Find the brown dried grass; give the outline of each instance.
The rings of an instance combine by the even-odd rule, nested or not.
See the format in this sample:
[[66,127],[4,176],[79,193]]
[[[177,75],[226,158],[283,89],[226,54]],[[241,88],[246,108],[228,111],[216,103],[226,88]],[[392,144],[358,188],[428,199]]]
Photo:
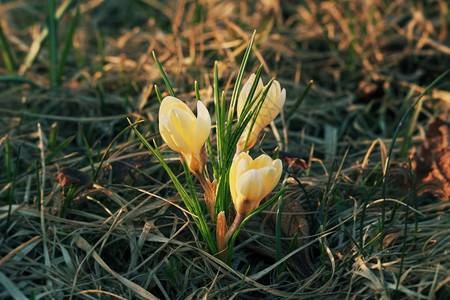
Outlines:
[[[81,15],[61,85],[51,90],[39,90],[26,85],[0,83],[0,164],[6,165],[6,139],[10,143],[13,164],[20,159],[9,224],[7,228],[9,181],[5,172],[0,173],[0,282],[4,287],[0,298],[73,298],[77,299],[188,298],[291,298],[424,299],[443,299],[449,296],[449,199],[437,199],[430,194],[418,197],[417,232],[415,226],[413,202],[416,193],[408,182],[408,170],[402,157],[394,160],[386,199],[388,223],[382,248],[380,244],[379,226],[382,191],[379,185],[383,162],[399,120],[420,92],[450,65],[449,13],[447,1],[305,1],[301,4],[291,1],[92,1],[80,2]],[[311,236],[301,237],[311,252],[316,271],[306,279],[290,268],[278,278],[273,261],[254,253],[243,244],[236,248],[236,259],[230,268],[208,253],[173,187],[154,161],[144,156],[145,151],[132,133],[127,132],[115,142],[99,178],[91,188],[79,187],[65,216],[60,215],[68,189],[54,182],[60,167],[70,167],[90,173],[87,151],[93,155],[96,165],[112,140],[127,124],[125,117],[146,121],[142,129],[155,138],[158,104],[152,87],[164,85],[150,53],[156,52],[180,99],[194,100],[193,81],[198,80],[201,98],[212,106],[212,65],[218,60],[221,84],[228,93],[253,29],[257,30],[256,43],[248,74],[263,62],[267,78],[275,75],[289,94],[285,111],[289,111],[310,80],[314,80],[313,89],[290,119],[278,124],[279,138],[269,130],[257,151],[271,151],[279,144],[284,150],[307,160],[309,170],[295,174],[306,188],[308,198],[292,177],[289,182],[289,197],[296,198],[305,210]],[[40,2],[12,1],[0,3],[0,21],[17,63],[23,60],[45,21],[45,10]],[[417,120],[411,146],[424,142],[424,126],[436,117],[448,120],[450,97],[448,76],[425,98]],[[44,44],[37,58],[24,75],[41,86],[49,86],[47,71],[48,53]],[[56,149],[50,145],[52,128],[58,128],[58,144],[72,135],[76,138],[50,161],[44,160]],[[73,9],[60,22],[58,27],[61,41],[67,32]],[[338,177],[332,166],[333,159],[341,160],[349,145],[349,154]],[[77,124],[82,124],[90,149],[84,143]],[[98,52],[98,34],[104,40],[104,54]],[[173,153],[162,147],[168,160],[176,160]],[[401,137],[393,151],[397,155],[402,141]],[[326,189],[330,177],[335,186]],[[324,230],[322,222],[326,213],[328,219]]]

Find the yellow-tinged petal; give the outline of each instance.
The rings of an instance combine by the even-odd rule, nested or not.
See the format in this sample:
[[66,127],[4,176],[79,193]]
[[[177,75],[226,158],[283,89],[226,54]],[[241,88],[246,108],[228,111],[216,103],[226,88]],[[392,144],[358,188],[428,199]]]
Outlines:
[[264,167],[271,166],[272,166],[273,159],[268,156],[269,155],[263,154],[258,157],[250,164],[249,168],[255,169],[259,169]]
[[182,137],[187,143],[189,145],[189,149],[185,149],[185,151],[192,151],[194,148],[194,142],[195,128],[196,118],[192,115],[181,109],[176,107],[169,111],[168,116],[170,122],[173,126],[176,131],[179,132]]
[[[239,119],[245,105],[250,91],[256,77],[257,76],[253,73],[246,82],[243,86],[238,98],[237,107],[237,115]],[[264,87],[264,86],[262,81],[260,77],[254,95],[257,95],[261,93]],[[256,103],[255,99],[251,99],[253,108],[254,107]]]
[[211,130],[211,120],[208,111],[201,101],[197,103],[197,118],[185,103],[175,97],[167,96],[163,100],[160,106],[159,115],[160,119],[159,123],[159,127],[161,135],[170,148],[179,153],[186,162],[192,172],[199,173],[203,170],[204,164],[206,160],[206,154],[202,150]]
[[163,114],[167,115],[169,111],[173,108],[177,107],[187,112],[189,112],[193,115],[192,111],[189,108],[185,103],[178,99],[172,96],[166,96],[160,104],[159,115]]
[[[254,123],[251,132],[250,127],[252,126],[253,120],[249,122],[238,142],[236,152],[246,151],[255,145],[262,129],[275,119],[276,116],[280,113],[285,102],[286,94],[285,88],[281,90],[281,86],[277,80],[274,79],[270,87]],[[239,118],[247,100],[249,92],[256,76],[253,73],[244,85],[238,98],[237,111],[238,118]],[[265,87],[260,78],[254,98],[252,101],[252,106],[251,110],[255,109]]]
[[232,198],[232,199],[236,199],[236,186],[237,178],[241,176],[242,174],[248,170],[248,166],[252,161],[252,159],[247,153],[243,152],[235,158],[230,169],[230,180],[229,178],[230,186],[230,190]]
[[265,195],[265,183],[259,171],[254,169],[251,169],[240,176],[237,182],[236,187],[237,196],[236,207],[236,211],[241,214],[246,215],[252,211]]
[[281,176],[282,166],[280,159],[273,160],[268,156],[264,154],[253,160],[251,158],[247,153],[243,152],[236,157],[232,164],[230,171],[230,176],[229,181],[232,198],[236,211],[240,214],[246,215],[259,205],[260,201],[271,192],[278,182]]
[[183,153],[187,151],[190,147],[189,145],[182,135],[174,126],[167,116],[163,114],[160,117],[159,125],[160,133],[162,137],[171,149],[179,153]]
[[210,115],[206,107],[201,101],[197,101],[197,117],[195,126],[194,143],[194,150],[198,150],[202,148],[205,142],[208,138],[210,134],[211,126],[211,120]]

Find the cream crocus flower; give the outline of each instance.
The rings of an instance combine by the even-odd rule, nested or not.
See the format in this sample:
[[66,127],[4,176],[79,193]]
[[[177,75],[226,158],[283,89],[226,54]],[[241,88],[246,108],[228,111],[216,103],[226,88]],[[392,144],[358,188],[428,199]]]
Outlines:
[[[238,142],[236,152],[237,153],[248,150],[253,147],[256,143],[259,135],[264,128],[274,120],[276,116],[280,113],[285,102],[286,97],[286,93],[285,89],[281,89],[280,83],[276,80],[274,80],[271,85],[254,124],[252,129],[251,127],[253,120],[250,121],[245,129]],[[252,74],[243,87],[239,95],[237,105],[237,116],[240,118],[250,91],[255,79],[256,75]],[[256,109],[258,101],[261,97],[265,88],[261,79],[259,79],[254,96],[251,110]],[[246,148],[245,146],[246,140],[247,142]]]
[[247,153],[243,152],[236,157],[232,164],[230,171],[230,189],[233,203],[238,215],[246,216],[257,207],[258,207],[262,199],[272,191],[278,182],[281,176],[282,164],[279,159],[273,160],[268,156],[264,154],[253,160]]
[[176,98],[171,96],[166,96],[161,103],[159,113],[159,130],[162,137],[171,149],[179,153],[182,158],[187,164],[190,170],[195,174],[201,174],[206,161],[206,151],[204,146],[205,142],[209,136],[211,128],[211,119],[208,111],[201,101],[197,101],[197,118],[185,103]]

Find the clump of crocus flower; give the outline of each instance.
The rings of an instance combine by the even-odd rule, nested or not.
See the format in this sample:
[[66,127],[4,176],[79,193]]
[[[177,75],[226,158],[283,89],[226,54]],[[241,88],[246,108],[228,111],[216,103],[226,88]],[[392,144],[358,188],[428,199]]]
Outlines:
[[[253,97],[249,98],[250,91],[255,83],[256,74],[252,74],[243,87],[239,95],[237,103],[237,115],[238,119],[244,116],[244,109],[253,114],[251,119],[246,125],[236,145],[235,156],[229,170],[229,190],[236,214],[234,220],[229,228],[226,221],[226,215],[223,210],[217,215],[216,234],[217,248],[220,258],[225,261],[228,242],[245,217],[249,215],[275,187],[280,179],[283,165],[279,159],[274,159],[264,154],[254,159],[246,152],[256,144],[260,132],[281,112],[286,96],[285,90],[281,88],[278,81],[273,80],[270,87],[264,86],[261,79],[258,80]],[[215,209],[216,185],[205,178],[204,173],[207,157],[205,143],[210,135],[211,127],[211,118],[207,109],[201,101],[197,101],[197,118],[185,103],[172,96],[167,96],[161,102],[159,113],[159,128],[161,136],[170,148],[178,153],[183,162],[185,162],[191,173],[197,177],[205,192],[205,201],[211,218],[215,220]],[[265,93],[265,99],[261,99]]]
[[[215,153],[209,140],[212,126],[211,118],[207,108],[200,100],[198,90],[196,90],[197,102],[197,115],[182,101],[177,98],[164,72],[161,72],[172,96],[163,97],[155,87],[158,97],[161,102],[159,113],[159,130],[162,138],[171,149],[178,153],[183,164],[189,190],[189,194],[167,164],[157,146],[151,146],[137,130],[133,128],[146,146],[163,166],[173,182],[210,250],[222,260],[229,263],[235,239],[241,227],[250,217],[275,201],[284,189],[260,207],[262,200],[271,193],[280,180],[282,169],[281,161],[263,154],[254,159],[247,153],[256,143],[262,130],[280,114],[286,98],[286,92],[274,78],[265,87],[260,77],[262,67],[246,81],[239,93],[237,89],[242,81],[244,63],[237,80],[226,120],[225,94],[220,98],[219,91],[215,90],[214,102],[216,111],[215,135],[217,148]],[[212,221],[216,223],[216,234],[215,241],[209,228],[210,226],[205,217],[204,210],[201,206],[190,173],[197,178],[203,188],[206,207]],[[254,34],[243,60],[247,61],[254,38]],[[214,82],[218,82],[217,64],[215,64]],[[208,156],[209,152],[212,170],[207,168]],[[235,111],[239,120],[233,125]],[[155,59],[161,71],[162,68],[155,55]],[[234,215],[234,221],[228,223],[229,218]],[[234,206],[235,214],[229,211]]]

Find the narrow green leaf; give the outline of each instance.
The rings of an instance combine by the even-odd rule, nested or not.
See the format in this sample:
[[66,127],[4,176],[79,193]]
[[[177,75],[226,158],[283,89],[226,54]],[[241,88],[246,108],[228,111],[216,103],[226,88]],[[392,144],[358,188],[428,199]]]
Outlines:
[[57,84],[57,59],[58,61],[57,54],[57,22],[55,16],[55,0],[47,0],[47,19],[49,31],[48,41],[49,59],[49,71],[50,83],[51,87],[55,87]]
[[95,174],[95,169],[94,162],[91,149],[86,136],[84,132],[83,126],[80,123],[79,125],[79,130],[80,132],[86,148],[86,150],[91,168],[92,175],[94,176]]
[[65,64],[66,64],[67,57],[73,43],[73,38],[78,21],[80,12],[79,5],[77,5],[75,16],[73,17],[71,22],[70,25],[68,34],[67,34],[60,60],[57,75],[57,81],[60,82]]
[[281,229],[282,225],[281,223],[283,212],[283,196],[282,194],[279,198],[277,210],[276,221],[276,226],[275,230],[276,236],[275,234],[276,241],[275,252],[275,256],[276,262],[280,261],[282,253],[281,252]]
[[8,43],[5,35],[2,28],[1,23],[1,17],[0,20],[0,50],[2,53],[3,60],[6,68],[9,73],[14,73],[14,72],[16,68],[13,57],[11,53],[11,50]]
[[155,91],[158,99],[160,103],[161,103],[163,99],[160,91],[157,85],[153,86],[155,87]]
[[9,135],[6,135],[5,144],[5,162],[6,174],[7,178],[6,178],[8,182],[11,182],[11,160],[12,162],[11,154],[10,143],[9,139]]
[[201,101],[200,95],[199,93],[199,89],[198,82],[196,81],[194,81],[194,87],[196,98],[197,101]]
[[235,85],[233,89],[228,118],[228,124],[231,124],[233,119],[236,108],[237,102],[238,97],[244,75],[244,73],[254,42],[256,33],[255,29],[251,38],[248,46],[244,54],[235,84]]
[[170,92],[171,96],[176,97],[176,95],[173,89],[167,76],[162,67],[162,66],[157,58],[157,57],[154,51],[152,53],[155,61],[166,85]]
[[45,162],[47,163],[51,162],[53,158],[63,150],[67,145],[71,143],[76,136],[74,135],[75,136],[71,136],[64,141],[53,149],[51,153],[46,157]]
[[[41,46],[43,42],[47,37],[49,33],[49,29],[48,26],[45,26],[39,35],[36,40],[34,40],[28,52],[23,64],[21,66],[19,71],[19,75],[24,75],[31,66],[36,58],[40,50]],[[61,18],[62,16],[68,9],[73,0],[65,0],[59,7],[56,11],[54,19],[57,23]]]
[[305,97],[313,85],[313,80],[310,80],[306,88],[300,96],[295,100],[294,104],[287,114],[285,119],[288,120],[289,120],[301,104],[305,98]]
[[42,90],[44,90],[45,89],[34,82],[25,78],[21,76],[14,76],[4,75],[0,75],[0,83],[6,83],[21,84],[25,83]]
[[9,226],[10,221],[10,217],[12,209],[12,205],[14,200],[14,196],[16,183],[17,175],[19,173],[20,159],[21,147],[20,144],[18,148],[16,162],[14,172],[9,190],[8,197],[8,210],[5,233],[6,233],[7,230]]

